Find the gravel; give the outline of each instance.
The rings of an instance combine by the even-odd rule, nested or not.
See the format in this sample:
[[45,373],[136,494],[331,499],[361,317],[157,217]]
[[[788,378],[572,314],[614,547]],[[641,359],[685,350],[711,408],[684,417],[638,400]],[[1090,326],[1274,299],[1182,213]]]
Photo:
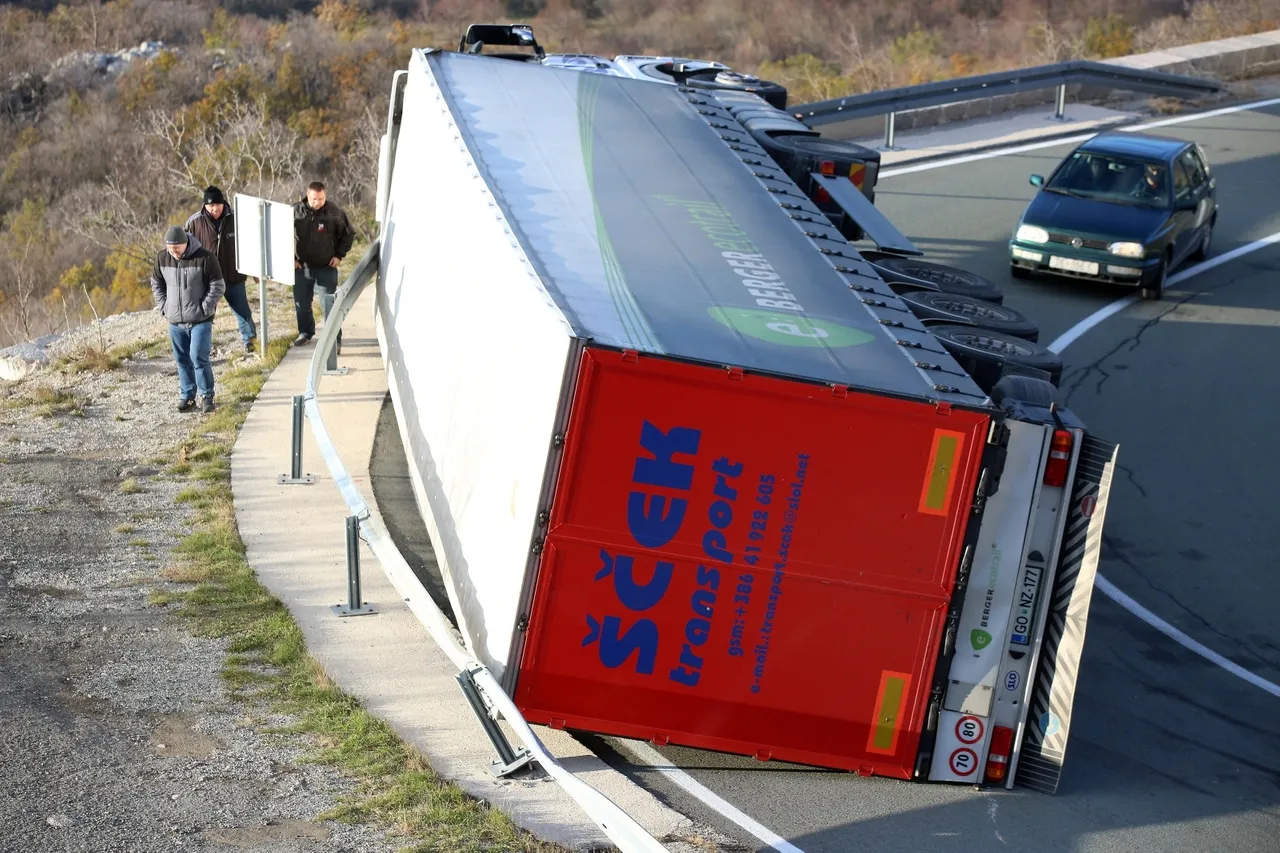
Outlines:
[[[187,510],[173,499],[184,483],[164,478],[158,458],[188,436],[202,415],[176,412],[178,380],[166,343],[106,373],[59,373],[47,364],[17,383],[0,382],[0,513],[7,534],[0,538],[0,705],[4,734],[0,757],[0,850],[151,853],[160,850],[337,851],[356,853],[397,849],[396,841],[377,828],[316,820],[354,786],[338,770],[302,762],[310,743],[304,737],[266,734],[261,727],[286,722],[266,708],[231,699],[219,675],[228,653],[222,641],[193,637],[180,618],[147,601],[152,590],[170,585],[159,575],[178,539],[188,528]],[[133,341],[166,340],[166,324],[151,311],[114,317],[100,326],[109,347]],[[19,402],[43,388],[86,399],[82,415],[64,413],[43,417]],[[245,358],[229,311],[216,323],[215,370],[219,375]],[[97,329],[85,328],[45,343],[52,360],[99,342]],[[142,489],[120,490],[130,478]],[[285,315],[274,328],[290,328]]]

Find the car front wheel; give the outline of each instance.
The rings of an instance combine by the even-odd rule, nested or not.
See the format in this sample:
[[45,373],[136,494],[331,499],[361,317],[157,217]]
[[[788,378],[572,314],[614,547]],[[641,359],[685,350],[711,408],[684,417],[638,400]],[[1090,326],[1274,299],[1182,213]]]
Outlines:
[[1154,301],[1162,299],[1168,272],[1168,255],[1166,255],[1150,278],[1142,283],[1141,295],[1144,300],[1150,300]]

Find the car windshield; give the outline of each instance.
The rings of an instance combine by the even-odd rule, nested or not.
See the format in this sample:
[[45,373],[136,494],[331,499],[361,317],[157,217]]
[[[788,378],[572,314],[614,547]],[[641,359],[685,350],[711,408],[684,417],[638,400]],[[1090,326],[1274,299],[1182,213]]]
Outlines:
[[1143,161],[1090,152],[1078,151],[1059,167],[1045,187],[1048,191],[1104,201],[1154,207],[1168,207],[1170,198],[1170,184],[1167,167],[1163,163]]

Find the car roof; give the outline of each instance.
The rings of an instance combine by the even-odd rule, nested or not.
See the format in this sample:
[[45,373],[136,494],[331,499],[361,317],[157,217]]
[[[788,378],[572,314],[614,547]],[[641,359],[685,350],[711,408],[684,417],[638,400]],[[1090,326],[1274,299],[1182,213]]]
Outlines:
[[1078,150],[1106,154],[1139,158],[1169,160],[1174,157],[1190,144],[1186,140],[1136,133],[1104,133],[1094,137],[1081,145]]

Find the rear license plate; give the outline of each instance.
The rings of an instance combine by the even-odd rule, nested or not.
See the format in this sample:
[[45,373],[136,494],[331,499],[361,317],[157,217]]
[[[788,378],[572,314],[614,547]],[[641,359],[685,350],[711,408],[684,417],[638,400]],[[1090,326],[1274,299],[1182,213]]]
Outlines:
[[1097,275],[1099,272],[1099,263],[1055,256],[1050,256],[1049,266],[1052,268],[1091,275]]

